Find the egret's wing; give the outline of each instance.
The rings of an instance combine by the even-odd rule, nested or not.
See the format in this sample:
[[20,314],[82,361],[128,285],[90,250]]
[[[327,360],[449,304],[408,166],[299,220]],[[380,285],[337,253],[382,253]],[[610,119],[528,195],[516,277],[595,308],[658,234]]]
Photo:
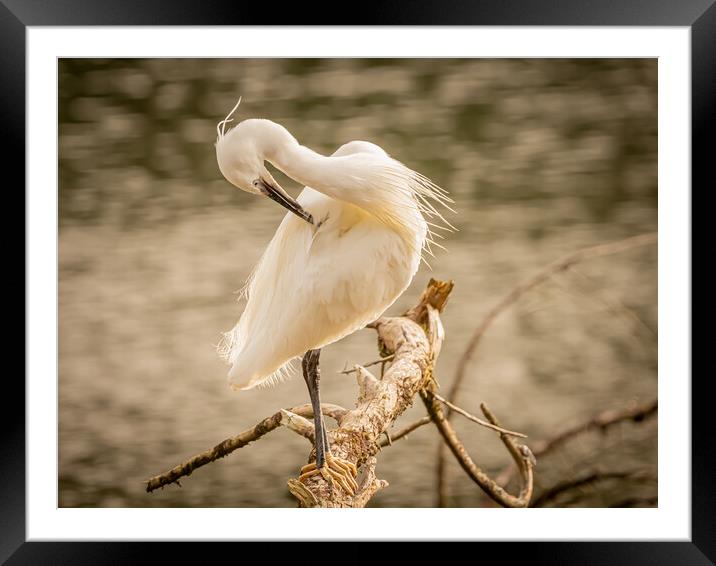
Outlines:
[[298,200],[320,220],[326,213],[329,219],[319,230],[290,214],[285,217],[256,268],[248,288],[248,302],[240,321],[229,334],[226,356],[232,367],[229,376],[233,385],[240,389],[271,383],[284,376],[288,363],[310,349],[320,348],[349,334],[375,319],[402,293],[417,269],[417,260],[400,237],[351,206],[333,200],[306,188]]

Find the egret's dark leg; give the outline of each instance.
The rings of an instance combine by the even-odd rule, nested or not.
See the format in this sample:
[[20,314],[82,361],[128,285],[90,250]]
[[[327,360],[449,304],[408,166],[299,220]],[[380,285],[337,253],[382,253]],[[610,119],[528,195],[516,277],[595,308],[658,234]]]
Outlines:
[[319,361],[320,349],[310,350],[304,355],[302,363],[303,374],[308,388],[314,415],[316,461],[303,467],[299,479],[303,481],[320,473],[322,477],[332,485],[336,482],[348,493],[354,495],[358,489],[355,479],[357,472],[356,466],[352,463],[332,456],[329,445],[323,415],[321,409],[319,386],[320,376]]
[[323,429],[323,441],[325,448],[327,454],[330,454],[331,450],[326,431],[325,422],[324,420]]
[[319,389],[320,375],[319,361],[320,355],[320,349],[310,350],[304,355],[302,363],[303,375],[308,388],[314,415],[316,459],[316,467],[320,469],[324,467],[326,460],[326,455],[329,450],[323,415],[321,410],[320,393]]

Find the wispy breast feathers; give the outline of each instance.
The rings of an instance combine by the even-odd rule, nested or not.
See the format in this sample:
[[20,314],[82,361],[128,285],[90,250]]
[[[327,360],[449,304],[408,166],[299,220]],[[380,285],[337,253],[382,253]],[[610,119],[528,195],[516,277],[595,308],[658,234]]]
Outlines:
[[[405,214],[406,209],[418,211],[427,224],[427,233],[423,249],[432,256],[431,244],[444,249],[435,239],[444,239],[439,230],[450,232],[458,230],[443,216],[439,209],[443,208],[455,214],[450,205],[454,203],[446,190],[440,187],[427,177],[411,169],[393,158],[387,157],[370,169],[371,173],[365,181],[379,194],[379,200],[385,204],[389,202],[391,206],[382,206],[382,214],[392,216],[391,220],[404,224],[414,222],[415,214]],[[415,226],[408,226],[410,230]]]

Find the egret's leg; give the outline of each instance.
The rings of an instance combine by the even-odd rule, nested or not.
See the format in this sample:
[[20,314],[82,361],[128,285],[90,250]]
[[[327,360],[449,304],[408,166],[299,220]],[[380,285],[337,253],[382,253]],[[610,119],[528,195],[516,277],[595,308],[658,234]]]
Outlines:
[[321,409],[319,384],[320,380],[320,371],[319,364],[320,350],[309,350],[304,356],[302,363],[303,374],[308,388],[314,415],[316,461],[303,467],[299,479],[303,480],[320,473],[322,477],[331,483],[335,480],[340,486],[350,494],[354,494],[358,487],[354,479],[357,474],[357,469],[352,463],[332,456],[327,436],[324,419]]
[[326,430],[325,421],[322,417],[323,423],[322,432],[323,440],[323,444],[325,448],[326,457],[331,454],[330,453],[330,446],[327,435]]
[[324,467],[328,448],[327,437],[325,431],[325,425],[321,408],[319,384],[320,380],[320,370],[319,365],[320,349],[315,350],[309,350],[304,356],[302,362],[303,375],[308,388],[314,415],[316,459],[316,467],[319,469]]

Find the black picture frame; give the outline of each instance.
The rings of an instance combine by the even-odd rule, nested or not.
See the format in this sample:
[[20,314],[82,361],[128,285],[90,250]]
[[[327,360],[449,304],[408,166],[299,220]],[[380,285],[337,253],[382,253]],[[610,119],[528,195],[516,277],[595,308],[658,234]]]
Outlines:
[[[360,10],[340,10],[335,4],[324,10],[320,4],[282,3],[280,10],[269,4],[228,1],[202,2],[183,0],[0,0],[0,92],[6,148],[2,155],[5,174],[10,173],[15,182],[8,181],[6,195],[25,182],[25,39],[27,26],[182,25],[316,25],[322,18],[326,25],[478,25],[641,26],[685,26],[691,28],[692,114],[692,186],[701,186],[703,192],[714,188],[709,169],[713,159],[708,138],[716,124],[716,0],[497,0],[457,3],[434,0],[374,3],[362,1]],[[17,372],[7,372],[4,381],[0,457],[0,560],[12,564],[81,564],[155,562],[212,560],[213,550],[208,555],[206,544],[91,542],[25,542],[25,429],[24,384]],[[716,488],[711,473],[715,446],[710,437],[708,374],[692,380],[692,533],[691,542],[565,542],[489,543],[511,562],[523,560],[529,563],[625,564],[712,564],[716,559]],[[283,552],[299,560],[295,550],[274,548],[270,559],[277,560]],[[306,554],[305,560],[315,560],[316,555]],[[674,380],[692,376],[668,376]],[[335,552],[346,557],[345,549]]]

